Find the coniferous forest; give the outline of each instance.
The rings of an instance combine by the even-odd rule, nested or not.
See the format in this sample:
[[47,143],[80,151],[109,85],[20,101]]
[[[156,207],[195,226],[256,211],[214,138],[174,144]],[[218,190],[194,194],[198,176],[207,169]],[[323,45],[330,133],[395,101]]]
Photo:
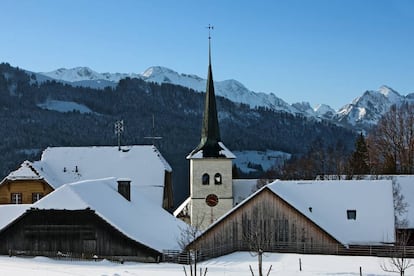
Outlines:
[[[114,132],[114,123],[118,120],[124,120],[124,131],[122,135],[122,144],[151,144],[154,140],[146,138],[155,135],[163,138],[154,142],[173,168],[173,183],[176,202],[181,202],[188,194],[188,167],[187,154],[198,145],[200,139],[204,94],[177,85],[148,83],[138,79],[122,79],[114,89],[109,87],[102,90],[80,87],[74,87],[54,81],[38,82],[35,76],[3,62],[0,66],[0,131],[2,139],[0,145],[0,176],[4,177],[26,159],[33,161],[39,158],[42,150],[49,146],[117,145],[117,138]],[[230,150],[263,150],[270,149],[292,153],[294,160],[315,152],[324,152],[337,161],[347,157],[353,151],[356,135],[352,131],[325,121],[319,121],[263,108],[252,109],[246,105],[234,103],[224,98],[218,97],[217,102],[222,140]],[[38,105],[51,100],[68,101],[87,106],[93,113],[61,112],[42,109]],[[322,170],[314,173],[338,173],[336,164],[325,162]],[[156,123],[153,129],[153,117]]]

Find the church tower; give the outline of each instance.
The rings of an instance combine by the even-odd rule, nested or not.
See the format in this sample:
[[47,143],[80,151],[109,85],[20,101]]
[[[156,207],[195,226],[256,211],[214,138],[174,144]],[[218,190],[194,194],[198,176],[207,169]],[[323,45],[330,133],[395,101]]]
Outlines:
[[[204,112],[203,117],[200,143],[187,157],[190,161],[190,195],[191,199],[190,208],[190,213],[191,225],[197,226],[204,230],[209,225],[228,211],[233,207],[232,174],[232,161],[235,157],[224,145],[221,140],[217,112],[211,62],[211,38],[209,34],[209,60]],[[213,27],[209,26],[209,29]]]

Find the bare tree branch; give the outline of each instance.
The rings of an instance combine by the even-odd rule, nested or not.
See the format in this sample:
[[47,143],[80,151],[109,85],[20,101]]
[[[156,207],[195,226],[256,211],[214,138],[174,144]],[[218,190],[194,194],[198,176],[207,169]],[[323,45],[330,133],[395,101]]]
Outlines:
[[[181,248],[184,252],[188,253],[190,260],[190,276],[197,276],[197,266],[199,258],[200,248],[196,245],[190,243],[193,241],[202,233],[201,227],[203,223],[204,217],[201,218],[195,218],[193,221],[193,225],[188,225],[185,227],[180,229],[181,231],[180,237],[178,243]],[[205,276],[207,273],[207,269],[206,267],[204,274]],[[202,275],[202,270],[200,267],[200,276]],[[185,269],[185,275],[187,275]]]
[[414,266],[414,263],[412,263],[412,259],[408,258],[407,257],[406,247],[408,243],[410,236],[407,232],[402,230],[398,233],[396,245],[392,247],[391,251],[391,255],[387,263],[383,262],[380,266],[383,271],[387,272],[398,273],[402,276],[404,276],[406,270]]

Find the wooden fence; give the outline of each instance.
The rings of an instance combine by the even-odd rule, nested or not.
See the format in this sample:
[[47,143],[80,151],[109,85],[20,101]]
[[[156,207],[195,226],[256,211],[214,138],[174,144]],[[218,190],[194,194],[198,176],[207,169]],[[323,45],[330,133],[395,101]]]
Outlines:
[[[85,260],[95,261],[97,260],[106,259],[111,261],[123,263],[125,261],[152,262],[166,262],[184,264],[188,264],[194,260],[201,261],[206,260],[239,251],[252,251],[248,244],[242,241],[237,243],[227,244],[213,248],[200,248],[190,251],[166,250],[162,254],[160,259],[145,259],[141,257],[133,256],[100,256],[89,254],[89,255],[66,252],[54,252],[16,251],[10,251],[9,256],[44,256],[57,259],[62,259],[70,261]],[[345,247],[341,245],[324,246],[315,244],[308,248],[302,244],[294,243],[280,243],[275,246],[264,248],[262,249],[266,252],[289,253],[310,254],[360,256],[396,257],[414,258],[414,246],[395,246],[391,245],[369,246],[353,246]]]
[[103,259],[108,260],[112,262],[123,263],[126,261],[141,262],[157,262],[161,261],[161,257],[156,259],[150,257],[146,258],[141,256],[106,256],[91,254],[75,253],[71,252],[49,251],[39,251],[17,250],[9,250],[9,256],[29,257],[38,256],[42,256],[54,259],[69,261],[98,261]]
[[[262,249],[266,252],[283,253],[314,254],[329,255],[365,256],[388,257],[397,257],[414,258],[414,246],[374,245],[352,246],[346,247],[338,244],[330,246],[315,244],[307,247],[302,244],[296,243],[279,243],[278,245]],[[164,251],[161,260],[163,262],[168,262],[184,264],[188,264],[197,257],[198,261],[206,260],[239,251],[252,251],[248,244],[242,241],[235,244],[225,244],[219,247],[211,248],[200,248],[196,250],[188,251]],[[194,255],[196,251],[198,255]]]

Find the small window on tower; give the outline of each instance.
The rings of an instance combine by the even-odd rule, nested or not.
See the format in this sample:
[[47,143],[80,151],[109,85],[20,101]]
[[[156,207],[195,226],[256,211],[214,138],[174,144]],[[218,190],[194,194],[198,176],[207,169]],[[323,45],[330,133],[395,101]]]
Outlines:
[[222,177],[220,173],[216,173],[214,177],[214,183],[218,185],[221,184],[222,184]]
[[203,173],[202,180],[202,184],[205,185],[209,185],[209,178],[210,178],[208,174],[206,172],[204,175]]
[[350,220],[356,220],[356,210],[347,210],[347,219]]

